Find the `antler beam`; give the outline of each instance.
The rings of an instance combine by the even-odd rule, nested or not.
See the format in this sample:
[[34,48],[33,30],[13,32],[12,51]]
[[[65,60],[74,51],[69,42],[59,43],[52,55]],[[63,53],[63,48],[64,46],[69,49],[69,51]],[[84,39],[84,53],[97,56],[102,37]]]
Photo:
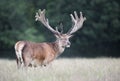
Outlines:
[[45,17],[45,8],[42,12],[41,10],[40,8],[36,14],[35,18],[37,18],[34,20],[39,21],[52,32],[55,34],[59,34],[61,33],[57,31],[52,28],[49,24],[49,20],[46,18]]

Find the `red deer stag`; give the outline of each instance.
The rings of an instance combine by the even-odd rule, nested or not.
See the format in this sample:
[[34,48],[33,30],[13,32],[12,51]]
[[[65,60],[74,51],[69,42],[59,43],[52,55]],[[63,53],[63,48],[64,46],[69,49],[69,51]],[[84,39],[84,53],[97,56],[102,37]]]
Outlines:
[[46,42],[42,43],[37,43],[26,41],[18,41],[15,45],[15,49],[17,60],[17,64],[18,68],[22,67],[35,66],[42,65],[40,66],[48,64],[52,61],[64,51],[66,47],[70,47],[71,43],[70,43],[69,39],[72,35],[74,33],[82,27],[83,23],[86,19],[87,18],[83,17],[82,12],[80,12],[80,18],[77,14],[75,10],[74,15],[74,17],[71,13],[70,15],[72,20],[73,26],[68,32],[64,34],[60,32],[56,29],[56,30],[52,28],[49,24],[48,18],[47,20],[45,17],[45,8],[43,11],[39,10],[38,9],[38,13],[36,13],[36,21],[39,21],[47,28],[56,36],[56,41],[51,43]]

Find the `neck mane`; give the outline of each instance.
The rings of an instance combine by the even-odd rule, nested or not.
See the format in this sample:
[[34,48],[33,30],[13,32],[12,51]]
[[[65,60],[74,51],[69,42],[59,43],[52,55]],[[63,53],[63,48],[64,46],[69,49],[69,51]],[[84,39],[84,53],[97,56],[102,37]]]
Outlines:
[[53,48],[56,53],[56,56],[58,56],[62,54],[64,52],[65,48],[60,45],[58,40],[56,40],[56,41],[52,43]]

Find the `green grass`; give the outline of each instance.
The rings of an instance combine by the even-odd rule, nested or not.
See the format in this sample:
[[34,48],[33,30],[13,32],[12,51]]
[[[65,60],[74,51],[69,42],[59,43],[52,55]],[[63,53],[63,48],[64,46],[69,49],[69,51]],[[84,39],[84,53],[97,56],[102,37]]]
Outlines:
[[63,58],[65,59],[56,59],[56,60],[51,63],[53,64],[51,64],[46,67],[29,68],[26,70],[27,69],[22,69],[18,70],[16,64],[15,60],[0,59],[0,81],[120,81],[120,58],[93,58],[95,59],[79,58],[67,59]]

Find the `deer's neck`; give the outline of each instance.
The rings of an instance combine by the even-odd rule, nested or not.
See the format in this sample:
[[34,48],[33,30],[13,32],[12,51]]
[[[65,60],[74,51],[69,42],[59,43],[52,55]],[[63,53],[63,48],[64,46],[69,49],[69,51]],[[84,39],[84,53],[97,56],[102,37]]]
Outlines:
[[60,45],[59,41],[56,41],[52,43],[54,47],[54,49],[56,52],[56,56],[58,56],[64,52],[65,48]]

